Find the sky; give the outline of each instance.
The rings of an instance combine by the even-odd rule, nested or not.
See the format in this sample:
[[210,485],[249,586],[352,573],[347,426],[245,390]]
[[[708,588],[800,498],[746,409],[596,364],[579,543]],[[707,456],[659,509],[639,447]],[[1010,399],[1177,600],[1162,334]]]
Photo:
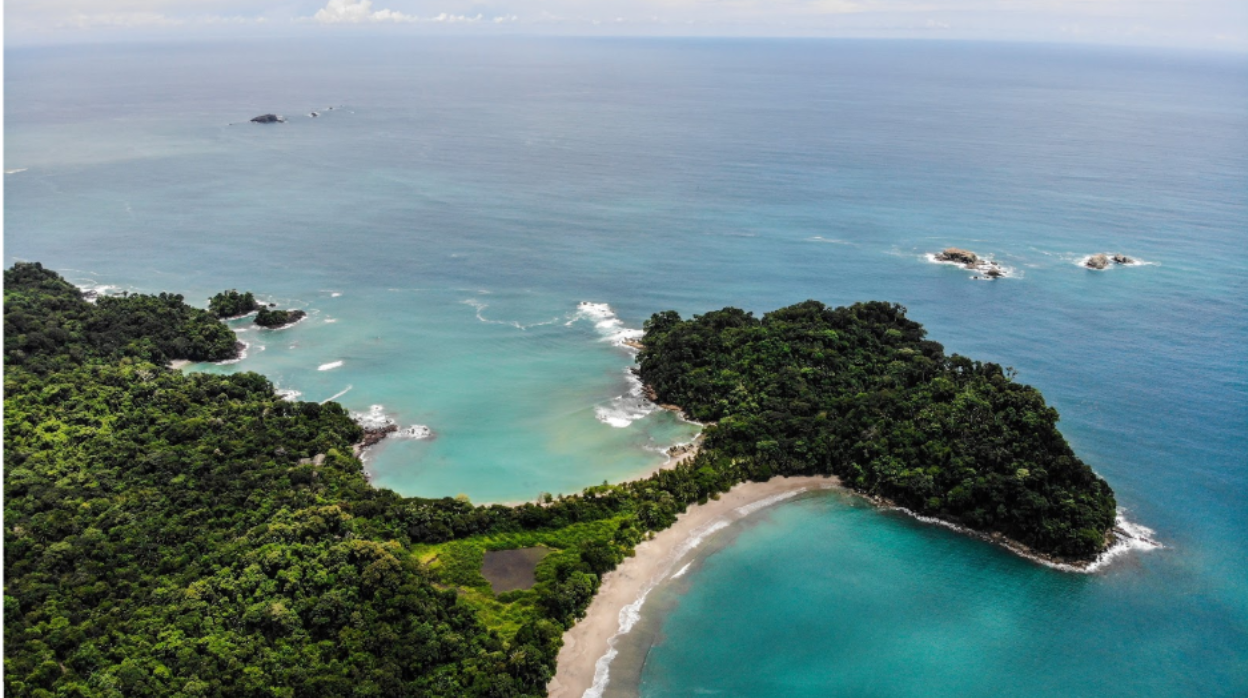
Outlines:
[[4,34],[7,45],[217,37],[361,34],[652,36],[789,36],[905,38],[1096,43],[1248,51],[1248,0],[489,0],[147,0],[4,0]]

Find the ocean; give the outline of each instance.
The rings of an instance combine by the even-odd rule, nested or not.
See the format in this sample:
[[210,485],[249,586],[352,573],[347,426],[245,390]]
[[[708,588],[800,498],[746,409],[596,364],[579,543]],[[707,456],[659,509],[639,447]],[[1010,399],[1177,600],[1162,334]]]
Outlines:
[[[759,313],[813,297],[833,306],[872,299],[900,302],[947,350],[1013,367],[1062,413],[1061,429],[1078,454],[1112,485],[1129,520],[1151,530],[1163,548],[1126,554],[1092,575],[1043,568],[981,541],[837,494],[802,495],[710,536],[686,573],[655,590],[623,643],[604,696],[1228,696],[1248,694],[1248,68],[1245,55],[1118,48],[905,41],[553,39],[436,39],[426,38],[8,48],[5,55],[5,261],[38,260],[86,288],[181,293],[197,305],[222,288],[247,289],[310,317],[283,331],[232,323],[249,347],[243,361],[186,370],[262,372],[303,400],[336,399],[352,410],[431,430],[431,438],[392,438],[365,454],[372,482],[410,496],[468,495],[475,503],[522,501],[640,475],[664,461],[663,448],[691,439],[698,429],[644,403],[628,373],[632,352],[619,344],[660,309],[693,314],[733,304]],[[929,256],[952,244],[996,259],[1008,276],[991,282]],[[1090,272],[1078,262],[1094,252],[1125,253],[1141,263]],[[247,123],[268,111],[286,116],[286,124]]]

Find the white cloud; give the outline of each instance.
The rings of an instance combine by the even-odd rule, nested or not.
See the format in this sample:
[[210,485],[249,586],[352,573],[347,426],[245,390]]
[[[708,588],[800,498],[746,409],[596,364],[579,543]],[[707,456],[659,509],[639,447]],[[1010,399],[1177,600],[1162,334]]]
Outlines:
[[401,23],[418,21],[417,17],[386,9],[372,11],[372,0],[329,0],[326,6],[315,13],[312,19],[323,24],[350,24],[371,22],[376,23],[388,22]]
[[171,26],[183,24],[183,20],[168,18],[165,14],[149,12],[107,13],[88,14],[79,12],[72,15],[61,26],[80,28],[111,27],[121,27],[125,28],[142,27]]
[[438,15],[431,17],[426,21],[437,23],[472,23],[481,21],[484,15],[478,14],[474,16],[458,15],[451,15],[447,13],[442,13]]

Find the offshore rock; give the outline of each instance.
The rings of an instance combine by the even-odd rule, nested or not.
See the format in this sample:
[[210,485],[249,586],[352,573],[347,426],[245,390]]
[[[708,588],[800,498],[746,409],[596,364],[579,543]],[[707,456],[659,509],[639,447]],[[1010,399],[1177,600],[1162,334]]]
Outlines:
[[979,260],[978,256],[974,253],[970,251],[958,248],[950,247],[937,254],[935,258],[937,261],[948,262],[953,262],[963,264],[969,268],[973,268]]
[[1102,270],[1108,267],[1110,260],[1106,254],[1102,253],[1098,253],[1090,257],[1085,261],[1084,265],[1088,268],[1096,270]]
[[251,122],[264,124],[273,123],[281,123],[286,120],[280,116],[271,113],[269,114],[265,114],[254,117],[250,120]]

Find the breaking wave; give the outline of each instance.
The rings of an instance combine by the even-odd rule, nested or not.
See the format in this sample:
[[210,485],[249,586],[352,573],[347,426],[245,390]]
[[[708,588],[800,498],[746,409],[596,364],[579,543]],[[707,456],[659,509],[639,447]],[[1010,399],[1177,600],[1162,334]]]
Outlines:
[[617,346],[628,347],[630,342],[638,342],[644,335],[644,330],[627,328],[614,311],[607,303],[600,303],[583,301],[578,304],[576,313],[564,324],[569,326],[581,320],[586,320],[593,323],[597,332],[601,335],[604,341],[608,341]]

